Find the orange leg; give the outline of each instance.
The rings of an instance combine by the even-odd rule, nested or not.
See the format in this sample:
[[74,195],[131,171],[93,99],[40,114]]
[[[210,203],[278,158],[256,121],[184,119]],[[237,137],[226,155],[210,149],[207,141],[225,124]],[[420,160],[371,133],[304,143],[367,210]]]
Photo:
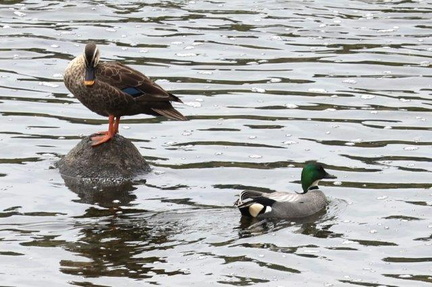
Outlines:
[[97,133],[101,135],[94,136],[91,138],[92,142],[92,147],[97,146],[108,141],[114,137],[116,133],[115,129],[116,127],[118,131],[118,123],[115,123],[115,117],[112,115],[110,115],[109,118],[109,124],[108,131]]
[[114,128],[114,132],[116,135],[119,131],[120,117],[120,116],[117,116],[115,119]]
[[[114,123],[113,127],[114,129],[114,133],[117,134],[119,129],[120,117],[121,116],[116,116],[118,117],[114,117]],[[104,135],[108,133],[110,131],[101,131],[95,134],[101,135]]]

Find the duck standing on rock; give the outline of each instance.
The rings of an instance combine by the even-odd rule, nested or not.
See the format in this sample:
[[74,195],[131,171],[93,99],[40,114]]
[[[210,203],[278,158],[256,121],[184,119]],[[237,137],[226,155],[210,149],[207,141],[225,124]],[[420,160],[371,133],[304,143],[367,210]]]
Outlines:
[[269,218],[300,219],[310,216],[322,210],[327,206],[328,202],[323,192],[319,190],[318,183],[321,179],[334,179],[336,177],[326,172],[321,164],[315,163],[309,163],[302,169],[301,180],[303,193],[276,192],[270,193],[264,193],[256,191],[252,191],[246,190],[241,192],[240,197],[235,203],[242,215],[250,217],[255,217],[259,219]]
[[170,119],[179,120],[186,120],[188,119],[175,109],[170,102],[182,102],[179,98],[168,92],[155,83],[142,73],[117,62],[100,62],[100,53],[95,43],[88,43],[85,47],[84,54],[77,57],[69,63],[64,76],[64,82],[69,91],[84,105],[92,111],[100,115],[109,117],[109,126],[108,131],[101,132],[92,137],[92,146],[97,146],[108,141],[118,133],[120,117],[126,115],[147,114],[157,116],[164,116]]

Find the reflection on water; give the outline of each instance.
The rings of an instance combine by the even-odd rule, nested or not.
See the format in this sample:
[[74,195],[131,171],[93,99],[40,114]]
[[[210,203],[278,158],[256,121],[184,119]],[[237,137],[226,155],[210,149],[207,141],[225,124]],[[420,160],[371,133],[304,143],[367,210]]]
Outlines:
[[[205,285],[284,285],[288,283],[312,286],[360,285],[365,286],[422,286],[432,282],[430,265],[431,223],[431,74],[430,1],[308,1],[287,3],[283,1],[145,1],[89,1],[77,3],[58,1],[2,1],[0,5],[2,45],[0,52],[0,193],[0,260],[2,284],[9,286],[66,285],[82,286]],[[107,121],[85,109],[63,86],[62,75],[68,62],[81,52],[88,39],[97,42],[106,60],[118,60],[143,72],[186,102],[175,107],[192,120],[181,123],[144,115],[125,118],[120,133],[133,141],[154,170],[141,181],[113,188],[78,185],[60,176],[54,164],[81,140]],[[325,212],[303,222],[268,221],[258,222],[242,218],[232,205],[241,189],[253,189],[266,192],[299,188],[299,174],[304,163],[311,160],[323,162],[339,181],[321,185],[332,202]]]
[[96,204],[103,207],[110,207],[114,205],[119,205],[126,206],[128,205],[137,198],[132,191],[137,189],[134,187],[132,182],[125,182],[120,184],[114,185],[108,185],[92,184],[88,182],[84,182],[77,179],[62,175],[62,179],[63,178],[67,187],[78,195],[80,199],[76,202],[80,202],[90,204]]

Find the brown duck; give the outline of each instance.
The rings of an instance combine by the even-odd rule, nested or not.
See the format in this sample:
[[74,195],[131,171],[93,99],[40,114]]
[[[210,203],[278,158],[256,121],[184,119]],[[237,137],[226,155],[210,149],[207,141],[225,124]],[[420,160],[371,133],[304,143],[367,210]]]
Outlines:
[[84,54],[79,56],[72,60],[65,71],[64,80],[66,86],[71,93],[84,105],[92,111],[100,115],[109,117],[109,126],[108,131],[99,133],[92,137],[92,146],[96,146],[106,142],[113,138],[118,131],[121,116],[141,114],[147,114],[157,116],[164,116],[170,119],[179,120],[186,120],[188,119],[172,107],[171,102],[182,102],[179,98],[168,92],[155,83],[142,73],[117,62],[99,62],[100,55],[97,47],[95,43],[90,43],[85,46]]

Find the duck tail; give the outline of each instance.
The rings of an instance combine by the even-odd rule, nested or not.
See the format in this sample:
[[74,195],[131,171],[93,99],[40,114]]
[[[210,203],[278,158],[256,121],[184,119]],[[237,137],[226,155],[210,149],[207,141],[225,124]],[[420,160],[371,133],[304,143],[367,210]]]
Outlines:
[[171,93],[168,93],[170,97],[170,101],[179,102],[179,103],[183,103],[183,101],[178,97]]
[[152,108],[153,111],[162,116],[164,116],[170,119],[175,120],[179,120],[186,121],[189,119],[183,115],[179,112],[173,108],[172,107],[170,108],[165,109],[157,108]]
[[239,196],[239,199],[233,204],[239,208],[239,210],[243,216],[252,217],[256,217],[261,214],[271,211],[271,206],[275,201],[264,196],[264,194],[260,192],[254,191],[242,191]]
[[264,196],[262,192],[247,190],[245,190],[241,192],[239,196],[239,199],[237,200],[235,205],[238,206],[237,203],[238,202],[239,204],[243,204],[243,202],[249,200],[248,202],[256,198]]

